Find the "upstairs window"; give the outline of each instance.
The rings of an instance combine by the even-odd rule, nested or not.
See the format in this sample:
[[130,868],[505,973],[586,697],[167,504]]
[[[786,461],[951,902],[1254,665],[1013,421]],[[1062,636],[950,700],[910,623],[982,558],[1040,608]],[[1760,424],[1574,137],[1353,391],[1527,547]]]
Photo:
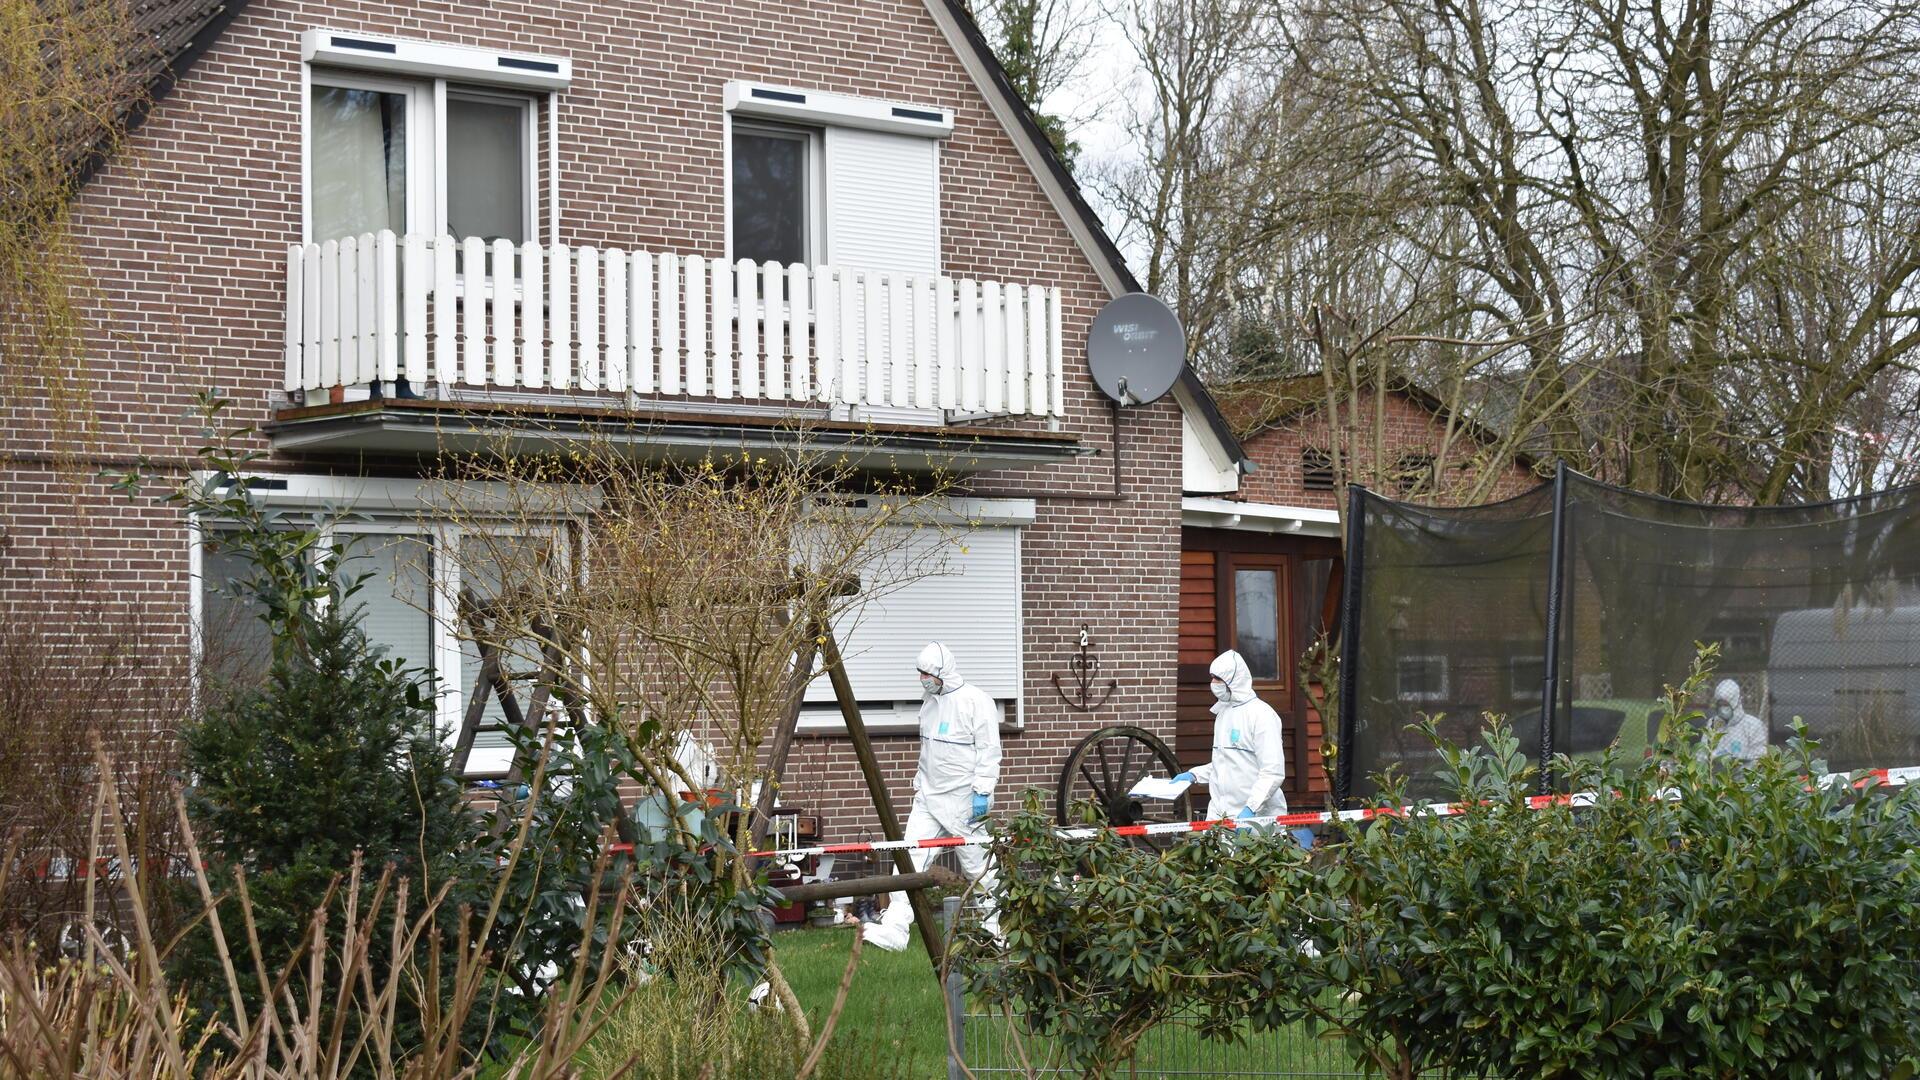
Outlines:
[[319,242],[381,231],[525,242],[537,238],[543,103],[570,83],[571,69],[567,60],[416,41],[312,29],[301,36],[308,88],[305,138],[307,239]]
[[411,109],[410,95],[407,91],[315,83],[311,92],[311,207],[313,235],[317,238],[333,238],[388,229],[401,234],[408,229],[408,116]]
[[315,76],[311,83],[308,138],[310,227],[313,240],[327,240],[390,229],[397,234],[431,227],[431,93],[423,87],[403,81],[331,73]]
[[535,116],[532,99],[522,96],[449,91],[446,106],[447,127],[446,154],[447,232],[458,238],[476,236],[487,240],[506,239],[517,245],[533,237],[534,138]]
[[818,160],[818,134],[804,129],[736,122],[731,135],[731,238],[733,258],[787,264],[812,262],[815,194],[812,174]]
[[[534,237],[537,111],[530,96],[448,86],[444,81],[377,80],[316,70],[311,82],[309,135],[310,235],[316,242],[390,229],[396,233],[421,232],[522,243]],[[444,107],[444,138],[435,138],[435,101]]]
[[952,132],[952,116],[949,110],[813,91],[730,82],[726,89],[728,168],[729,259],[783,264],[825,262],[845,269],[923,275],[940,273],[938,156],[940,141]]

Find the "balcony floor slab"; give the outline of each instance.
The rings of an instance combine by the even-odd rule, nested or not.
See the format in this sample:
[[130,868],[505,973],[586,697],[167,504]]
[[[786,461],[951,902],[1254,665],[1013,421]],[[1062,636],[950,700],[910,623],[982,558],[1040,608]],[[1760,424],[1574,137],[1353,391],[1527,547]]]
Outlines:
[[651,408],[644,411],[556,404],[520,404],[389,398],[284,408],[262,429],[278,452],[314,457],[414,456],[557,453],[587,445],[609,448],[638,460],[695,460],[717,452],[825,456],[864,471],[967,474],[1067,461],[1094,453],[1073,435],[1030,428],[877,424],[768,413],[673,411]]

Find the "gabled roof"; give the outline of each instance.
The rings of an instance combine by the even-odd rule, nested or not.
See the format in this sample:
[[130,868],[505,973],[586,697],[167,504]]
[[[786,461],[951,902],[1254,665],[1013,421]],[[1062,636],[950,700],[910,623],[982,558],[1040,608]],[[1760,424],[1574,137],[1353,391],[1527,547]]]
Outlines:
[[[144,120],[152,104],[167,96],[179,79],[214,41],[245,5],[247,0],[134,0],[130,14],[133,29],[148,45],[136,61],[138,73],[144,74],[149,95],[127,119],[127,129],[137,128]],[[100,162],[92,160],[84,167],[83,180]]]
[[[1249,440],[1288,421],[1325,407],[1326,391],[1322,375],[1316,372],[1297,376],[1242,380],[1220,386],[1217,400],[1226,421],[1239,439]],[[1454,419],[1468,436],[1485,446],[1501,441],[1498,428],[1471,416],[1460,415],[1441,398],[1412,381],[1397,378],[1389,383],[1389,392],[1405,398],[1440,421]],[[1532,466],[1533,455],[1518,450],[1513,456],[1521,465]]]
[[147,39],[152,46],[151,73],[156,97],[172,87],[169,71],[179,71],[190,65],[231,19],[244,0],[138,0],[132,7],[131,18],[134,30]]
[[[126,56],[129,72],[137,81],[143,93],[129,104],[123,104],[124,114],[118,118],[127,132],[142,125],[153,104],[170,92],[178,77],[222,31],[246,0],[132,0],[127,9],[128,28],[132,36]],[[110,148],[104,144],[70,146],[70,162],[76,187],[86,184],[107,159]]]
[[[1048,195],[1114,295],[1141,290],[1124,257],[1021,95],[1017,92],[963,0],[923,0],[981,86],[995,112],[1036,173]],[[247,0],[136,0],[135,24],[151,35],[156,46],[150,102],[161,100],[244,7]],[[1191,405],[1205,430],[1243,472],[1252,464],[1209,390],[1189,367],[1182,372],[1179,388],[1183,406]],[[145,117],[145,106],[130,119],[129,128],[137,127]]]

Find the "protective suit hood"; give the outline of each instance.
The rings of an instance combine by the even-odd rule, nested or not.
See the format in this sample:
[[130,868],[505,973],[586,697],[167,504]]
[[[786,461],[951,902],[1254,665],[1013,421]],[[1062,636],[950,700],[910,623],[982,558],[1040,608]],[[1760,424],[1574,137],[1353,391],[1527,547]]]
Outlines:
[[1715,690],[1714,699],[1715,705],[1725,702],[1732,706],[1736,716],[1743,712],[1741,690],[1736,680],[1729,678],[1718,683]]
[[[1757,761],[1765,751],[1770,739],[1766,723],[1744,709],[1741,691],[1736,680],[1730,678],[1721,680],[1715,687],[1713,715],[1708,718],[1709,725],[1721,735],[1713,751],[1715,757],[1740,759],[1749,762]],[[1722,703],[1730,707],[1731,716],[1723,718],[1718,713]]]
[[1235,650],[1229,650],[1217,656],[1210,666],[1209,676],[1222,679],[1228,687],[1227,699],[1215,703],[1214,710],[1217,714],[1223,708],[1247,704],[1255,699],[1252,675],[1242,656]]
[[953,653],[941,642],[931,642],[921,651],[916,662],[917,671],[933,675],[942,681],[941,695],[949,694],[965,685]]

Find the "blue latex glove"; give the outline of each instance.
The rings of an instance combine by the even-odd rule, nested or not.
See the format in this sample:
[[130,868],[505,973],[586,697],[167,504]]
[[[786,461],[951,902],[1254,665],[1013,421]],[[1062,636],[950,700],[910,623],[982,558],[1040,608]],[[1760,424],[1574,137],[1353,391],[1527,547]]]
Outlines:
[[1175,775],[1172,779],[1177,782],[1184,782],[1191,783],[1195,782],[1195,777],[1192,772],[1186,771]]
[[1256,817],[1254,809],[1250,806],[1246,806],[1238,813],[1237,817],[1241,819],[1252,819]]
[[973,820],[979,821],[985,818],[989,811],[991,803],[991,795],[976,793],[972,797],[972,804]]

